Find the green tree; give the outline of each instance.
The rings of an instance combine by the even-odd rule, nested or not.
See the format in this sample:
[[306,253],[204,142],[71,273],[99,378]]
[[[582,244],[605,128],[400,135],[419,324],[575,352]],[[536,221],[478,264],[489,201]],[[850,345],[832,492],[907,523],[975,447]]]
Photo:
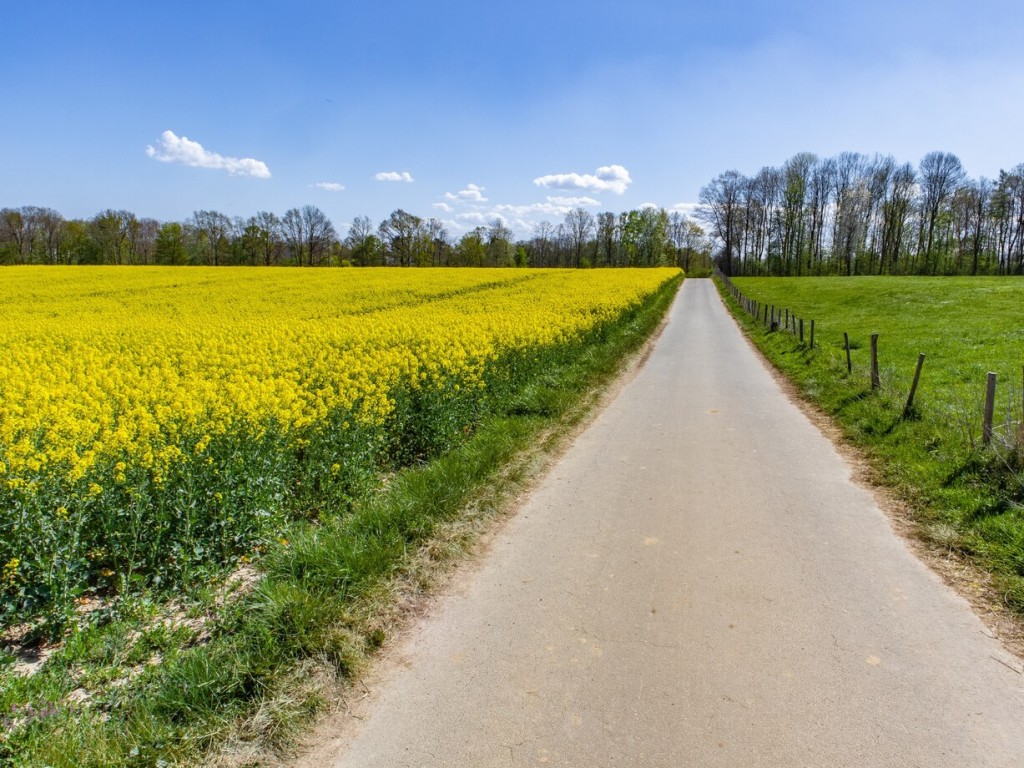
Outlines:
[[132,222],[136,220],[135,215],[129,211],[108,209],[93,217],[89,225],[89,234],[96,247],[94,253],[90,255],[100,263],[119,265],[125,263],[129,255],[129,238]]
[[154,251],[154,257],[157,264],[166,265],[184,265],[188,263],[188,253],[185,243],[185,234],[182,224],[175,222],[169,222],[162,225],[157,232]]
[[487,258],[487,248],[485,242],[485,233],[483,227],[477,227],[461,237],[455,249],[455,261],[457,265],[475,267],[484,266]]
[[378,230],[381,240],[385,243],[392,258],[399,266],[411,266],[416,263],[416,257],[422,240],[423,220],[420,218],[401,209],[398,209],[379,225]]
[[352,263],[357,266],[381,266],[384,262],[384,247],[382,242],[376,234],[371,220],[365,216],[358,216],[353,219],[344,242],[349,251]]

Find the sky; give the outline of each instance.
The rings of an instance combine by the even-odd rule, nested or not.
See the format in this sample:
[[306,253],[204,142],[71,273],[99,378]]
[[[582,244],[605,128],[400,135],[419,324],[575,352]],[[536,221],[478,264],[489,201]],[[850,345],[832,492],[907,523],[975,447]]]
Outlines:
[[0,207],[48,206],[71,218],[87,218],[106,208],[129,209],[141,217],[181,221],[202,208],[242,217],[314,204],[327,213],[342,236],[356,215],[379,222],[395,209],[443,220],[454,238],[499,216],[523,238],[543,219],[558,224],[571,207],[617,212],[647,205],[690,211],[704,185],[728,169],[750,174],[805,151],[828,157],[844,151],[889,154],[914,165],[930,150],[954,152],[971,176],[992,177],[1024,161],[1024,5],[1006,0],[870,0],[742,2],[521,0],[502,4],[464,0],[289,2],[181,0],[175,3],[34,0],[7,4],[0,50]]

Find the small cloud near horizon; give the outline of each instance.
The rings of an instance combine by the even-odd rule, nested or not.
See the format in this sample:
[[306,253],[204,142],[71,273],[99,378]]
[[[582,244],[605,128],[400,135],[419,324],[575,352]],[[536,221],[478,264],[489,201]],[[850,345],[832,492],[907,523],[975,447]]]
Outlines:
[[480,225],[488,224],[494,218],[501,218],[496,216],[490,218],[482,212],[468,212],[455,215],[458,221],[471,222]]
[[694,216],[701,204],[696,202],[680,202],[669,208],[669,212],[678,212],[688,216]]
[[452,201],[468,203],[478,203],[487,202],[489,198],[482,196],[485,188],[473,183],[468,183],[466,188],[454,194],[449,192],[444,193],[445,198]]
[[411,183],[415,181],[408,171],[399,172],[393,171],[387,172],[380,172],[375,175],[375,179],[379,181],[394,182],[404,182]]
[[600,201],[587,196],[580,197],[548,196],[547,201],[553,205],[573,207],[594,207],[602,205]]
[[337,192],[344,191],[345,189],[344,185],[336,182],[317,182],[311,186],[330,192]]
[[619,195],[623,194],[633,181],[627,169],[620,165],[611,165],[598,168],[594,174],[567,173],[546,175],[534,179],[534,184],[548,189],[569,190],[579,190],[593,193],[606,192],[611,192]]
[[251,158],[239,158],[224,156],[206,149],[198,142],[191,140],[184,136],[179,137],[173,131],[167,130],[162,133],[156,145],[148,145],[146,149],[147,156],[160,162],[227,171],[231,176],[247,176],[257,178],[270,178],[271,174],[268,167],[264,162]]

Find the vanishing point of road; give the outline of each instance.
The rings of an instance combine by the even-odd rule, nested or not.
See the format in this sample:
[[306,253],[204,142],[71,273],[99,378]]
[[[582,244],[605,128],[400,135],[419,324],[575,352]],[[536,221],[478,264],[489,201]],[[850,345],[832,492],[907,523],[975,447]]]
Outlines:
[[307,758],[315,766],[404,766],[752,767],[1024,766],[1024,681],[1017,665],[965,603],[909,552],[871,496],[851,479],[851,467],[787,397],[742,336],[708,280],[687,280],[670,311],[667,324],[646,363],[543,478],[493,544],[484,561],[411,632],[356,719]]

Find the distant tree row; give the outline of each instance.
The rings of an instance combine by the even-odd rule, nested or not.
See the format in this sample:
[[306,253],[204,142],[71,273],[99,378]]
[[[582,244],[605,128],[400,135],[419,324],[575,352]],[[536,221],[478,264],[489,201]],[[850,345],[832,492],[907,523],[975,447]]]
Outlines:
[[557,226],[546,221],[535,226],[531,238],[518,240],[500,217],[455,239],[436,218],[424,219],[399,209],[375,226],[367,216],[355,217],[343,239],[321,209],[309,205],[288,210],[282,217],[264,210],[247,219],[230,217],[218,211],[199,210],[184,222],[161,222],[122,210],[106,210],[89,219],[67,220],[55,210],[31,206],[0,209],[0,264],[222,265],[369,266],[515,266],[562,267],[678,265],[690,271],[709,268],[711,245],[698,223],[677,212],[648,208],[617,214],[607,212],[594,215],[582,208],[571,209]]
[[951,153],[929,152],[916,168],[891,157],[847,152],[830,159],[803,152],[789,159],[782,167],[765,167],[751,178],[732,170],[721,174],[701,190],[697,217],[705,222],[716,243],[715,259],[724,272],[737,275],[920,274],[1024,274],[1024,164],[1000,173],[998,180],[968,178],[959,159]]

